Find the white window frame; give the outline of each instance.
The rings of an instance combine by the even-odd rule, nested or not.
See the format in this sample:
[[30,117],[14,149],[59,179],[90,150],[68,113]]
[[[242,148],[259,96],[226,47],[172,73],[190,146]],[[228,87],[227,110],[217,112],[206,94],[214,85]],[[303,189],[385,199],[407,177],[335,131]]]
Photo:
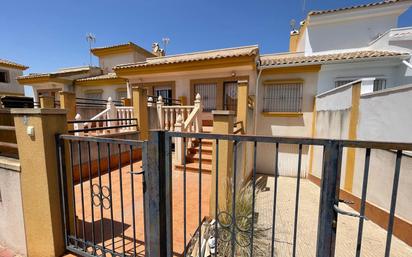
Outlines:
[[[378,76],[368,75],[364,75],[366,76],[352,77],[339,77],[334,80],[334,87],[337,88],[346,84],[362,78],[375,78],[373,88],[373,92],[379,91],[387,88],[387,78],[383,76]],[[377,82],[379,81],[384,81],[383,86],[383,87],[379,89],[375,88],[377,87]],[[338,82],[347,82],[343,84],[342,84],[338,86],[337,85]]]

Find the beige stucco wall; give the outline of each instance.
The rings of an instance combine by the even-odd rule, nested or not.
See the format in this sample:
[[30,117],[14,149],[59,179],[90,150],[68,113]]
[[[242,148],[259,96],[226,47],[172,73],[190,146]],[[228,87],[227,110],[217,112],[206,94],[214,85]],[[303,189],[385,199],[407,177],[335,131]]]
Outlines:
[[[249,94],[253,95],[255,91],[256,77],[256,71],[250,66],[239,66],[237,67],[230,67],[226,68],[210,69],[191,71],[175,72],[154,74],[134,76],[129,78],[129,83],[134,84],[150,83],[170,81],[175,81],[175,94],[176,98],[181,96],[185,96],[188,100],[188,104],[193,104],[194,99],[191,95],[191,80],[203,79],[224,78],[231,78],[233,73],[237,75],[234,77],[234,81],[236,77],[249,76]],[[211,112],[204,112],[202,115],[202,119],[212,120],[212,116]]]
[[138,62],[143,61],[147,58],[146,57],[136,52],[131,52],[127,53],[124,53],[112,54],[100,57],[99,58],[99,65],[102,69],[104,73],[114,72],[113,71],[113,67],[120,64],[124,64]]
[[78,97],[86,97],[87,90],[88,91],[102,90],[102,100],[106,100],[110,97],[114,100],[122,100],[117,98],[117,92],[120,90],[126,90],[126,84],[113,84],[107,83],[109,84],[97,85],[99,86],[94,85],[88,86],[76,86],[75,90],[77,98]]
[[24,229],[24,225],[22,203],[20,177],[20,164],[19,160],[0,156],[0,224],[0,245],[4,246],[22,255],[26,256],[26,245]]
[[19,76],[23,75],[23,71],[21,70],[8,67],[0,66],[0,71],[7,71],[9,74],[9,81],[8,83],[4,83],[0,82],[0,97],[9,94],[24,95],[24,86],[20,85],[17,81],[16,78]]
[[[316,94],[317,76],[317,72],[309,72],[305,73],[271,74],[261,76],[259,86],[259,92],[257,102],[257,124],[256,135],[290,137],[310,137],[311,134],[314,98]],[[303,80],[303,92],[302,115],[294,117],[268,117],[263,114],[264,81],[269,80],[283,80],[286,79],[299,79]],[[279,174],[286,176],[297,176],[298,154],[298,146],[288,145],[281,145],[279,152]],[[258,144],[257,170],[259,173],[274,174],[275,148],[275,144]],[[302,150],[302,167],[301,176],[306,176],[308,164],[308,147],[304,146]]]

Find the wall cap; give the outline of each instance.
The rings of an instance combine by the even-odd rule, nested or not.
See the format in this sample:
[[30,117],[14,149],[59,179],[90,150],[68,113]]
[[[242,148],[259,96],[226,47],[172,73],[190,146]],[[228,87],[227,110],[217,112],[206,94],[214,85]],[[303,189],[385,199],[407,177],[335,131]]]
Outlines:
[[238,80],[238,84],[247,84],[250,82],[247,80]]
[[213,110],[212,113],[212,115],[235,115],[235,112],[234,111],[226,110]]
[[63,109],[42,108],[14,108],[12,109],[11,110],[11,114],[15,114],[34,115],[41,115],[39,114],[48,115],[65,115],[67,114],[67,110]]
[[0,156],[0,168],[14,171],[19,172],[21,172],[21,169],[20,160],[18,159],[2,156]]

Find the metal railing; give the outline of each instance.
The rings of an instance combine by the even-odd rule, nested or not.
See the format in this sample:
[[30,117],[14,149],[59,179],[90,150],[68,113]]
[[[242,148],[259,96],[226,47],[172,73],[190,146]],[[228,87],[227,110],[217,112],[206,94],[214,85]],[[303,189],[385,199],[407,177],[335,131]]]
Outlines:
[[[88,98],[80,97],[76,97],[76,106],[83,107],[106,107],[107,103],[109,102],[108,100],[100,99]],[[117,106],[123,106],[123,105],[122,101],[116,100],[110,100]]]
[[[197,172],[198,185],[197,192],[187,190],[187,162],[183,161],[183,175],[176,178],[183,178],[183,227],[184,249],[183,256],[202,256],[198,253],[204,250],[204,241],[216,246],[213,256],[237,256],[242,252],[248,252],[248,256],[254,256],[254,252],[259,248],[254,247],[254,235],[256,227],[255,206],[256,199],[258,146],[262,144],[273,144],[274,152],[264,152],[265,155],[272,155],[274,159],[274,184],[272,217],[270,242],[270,253],[264,256],[275,256],[276,242],[275,237],[278,230],[275,228],[276,220],[279,168],[279,148],[284,144],[297,146],[297,167],[294,214],[293,223],[293,234],[291,256],[298,256],[297,248],[298,226],[302,164],[302,150],[304,146],[319,146],[323,148],[323,152],[320,203],[318,211],[318,222],[316,252],[316,256],[335,256],[335,251],[337,226],[338,214],[352,216],[359,219],[356,256],[361,256],[361,249],[364,220],[366,219],[365,212],[369,165],[371,150],[396,150],[396,164],[394,168],[394,174],[385,248],[385,257],[389,257],[394,224],[402,151],[412,150],[412,143],[395,143],[321,139],[239,135],[230,135],[199,133],[182,133],[169,131],[165,133],[166,141],[166,162],[165,166],[167,183],[171,185],[178,182],[172,175],[171,143],[173,138],[194,139],[199,140],[199,164]],[[205,224],[202,206],[202,149],[202,140],[213,140],[216,150],[212,153],[216,164],[219,160],[219,145],[223,141],[233,143],[233,156],[231,185],[232,199],[228,210],[221,210],[219,200],[219,167],[215,166],[211,178],[216,189],[214,204],[215,213],[213,219],[210,223],[208,236],[203,235],[202,228]],[[360,212],[356,213],[344,211],[338,206],[341,201],[339,197],[342,154],[343,150],[349,148],[366,149]],[[251,199],[252,209],[248,218],[247,227],[240,228],[238,223],[246,218],[237,214],[236,194],[241,190],[237,181],[239,177],[238,164],[239,158],[237,148],[241,142],[250,142],[254,145],[249,149],[252,156],[252,165],[251,184],[253,195]],[[198,215],[197,234],[192,237],[198,237],[196,241],[198,252],[188,252],[187,228],[188,224],[187,219]],[[187,202],[188,194],[198,194],[198,210],[188,209]],[[222,255],[222,249],[218,247],[219,243],[226,244],[230,243],[230,249],[225,252],[229,255]],[[239,244],[238,239],[239,233],[250,240],[246,246]],[[175,209],[165,210],[172,213]],[[176,229],[171,226],[170,231]],[[173,201],[170,197],[167,201]],[[166,204],[172,206],[172,202]],[[226,222],[223,216],[227,216]],[[167,251],[172,252],[173,248]]]
[[[90,137],[83,137],[68,135],[57,135],[59,165],[61,189],[63,188],[61,197],[63,204],[64,235],[66,247],[70,251],[83,256],[138,256],[138,248],[142,239],[138,237],[138,214],[140,219],[144,219],[144,214],[139,212],[145,204],[144,198],[135,199],[135,195],[143,194],[144,182],[142,178],[143,172],[133,164],[141,158],[141,152],[147,143],[141,141]],[[127,229],[132,226],[132,232],[128,234]],[[67,164],[64,160],[69,160]]]
[[[306,146],[321,148],[319,160],[322,164],[320,182],[319,205],[312,206],[309,212],[317,218],[317,229],[313,239],[317,257],[335,257],[336,235],[339,215],[348,215],[359,219],[355,254],[361,257],[364,221],[368,218],[364,211],[367,207],[366,194],[369,176],[371,152],[378,150],[396,151],[390,208],[386,236],[380,243],[385,245],[385,257],[390,256],[401,167],[402,151],[412,151],[412,144],[379,142],[280,137],[176,132],[170,131],[151,131],[149,141],[123,140],[65,135],[57,136],[62,188],[68,189],[62,196],[65,206],[66,248],[83,256],[110,254],[114,256],[136,256],[136,243],[143,232],[137,232],[136,202],[141,201],[144,233],[144,249],[146,257],[163,256],[170,257],[174,255],[203,257],[207,245],[211,250],[211,256],[284,256],[276,252],[282,242],[289,246],[287,256],[302,256],[299,237],[307,225],[299,227],[303,187],[300,174],[304,171],[303,153]],[[340,199],[340,181],[343,153],[348,148],[365,149],[362,193],[359,213],[344,211],[339,205],[347,199]],[[279,170],[282,145],[296,145],[296,184],[286,192],[293,206],[288,217],[292,220],[289,231],[286,227],[289,223],[283,223],[282,204]],[[185,140],[197,139],[199,147],[198,158],[198,169],[189,171],[189,165],[184,158],[182,171],[173,170],[172,141],[177,138]],[[261,185],[261,176],[258,172],[258,159],[261,154],[273,157],[273,184]],[[269,226],[261,229],[261,206],[257,205],[260,195],[265,186],[269,186],[274,190],[270,193],[272,200],[265,198],[263,205],[272,209],[267,210]],[[232,159],[228,166],[215,165],[211,174],[203,171],[202,157],[205,154],[211,154],[216,163],[226,155]],[[90,219],[82,210],[95,210],[102,212],[99,217],[108,218],[108,223],[91,217],[90,227],[83,222]],[[129,202],[131,209],[127,209],[123,203],[126,193],[124,171],[130,179]],[[136,170],[137,160],[133,156],[133,149],[141,149],[142,159],[142,170]],[[245,176],[248,166],[240,169],[238,163],[246,157],[251,162],[250,177]],[[290,242],[283,242],[276,239],[279,234],[290,231]],[[243,143],[248,152],[241,157],[236,149]],[[208,153],[203,145],[213,141],[213,152]],[[121,233],[117,235],[113,226],[118,221],[121,225]],[[125,224],[133,224],[133,233],[126,234]],[[272,145],[272,150],[258,151],[261,145]],[[137,186],[134,175],[141,175],[141,187]],[[129,156],[127,168],[123,167],[124,153]],[[115,181],[121,185],[118,192],[111,184]],[[101,231],[96,233],[95,225],[100,222]],[[173,235],[183,238],[183,242],[174,239]],[[106,239],[102,238],[105,230],[109,235]],[[214,193],[205,195],[209,187]],[[124,215],[125,210],[130,210],[129,215]],[[222,175],[229,179],[223,182]],[[140,191],[143,195],[135,198]],[[93,166],[97,172],[93,176]],[[70,162],[65,166],[65,159]],[[91,149],[91,144],[97,148]],[[90,207],[84,207],[87,202]],[[230,143],[233,147],[226,147]],[[226,184],[226,188],[220,186]]]
[[[165,97],[161,97],[163,100],[165,105],[168,106],[177,105],[181,105],[181,101],[178,99],[171,98]],[[156,96],[148,95],[148,102],[154,104],[156,104],[159,98],[159,96]]]

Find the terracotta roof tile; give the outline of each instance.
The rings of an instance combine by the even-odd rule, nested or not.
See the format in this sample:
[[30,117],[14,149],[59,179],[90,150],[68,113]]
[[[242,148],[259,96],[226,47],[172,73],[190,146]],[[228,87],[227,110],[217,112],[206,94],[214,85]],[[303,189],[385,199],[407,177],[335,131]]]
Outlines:
[[114,73],[109,73],[107,74],[106,74],[90,77],[78,79],[76,81],[78,82],[83,81],[87,81],[104,80],[115,79],[119,79],[119,77]]
[[20,64],[4,59],[0,59],[0,66],[4,66],[13,67],[18,69],[25,70],[29,68],[30,67]]
[[142,62],[127,64],[117,65],[114,69],[116,70],[128,68],[132,68],[152,66],[168,64],[183,63],[198,61],[210,60],[228,58],[233,57],[250,56],[254,56],[258,54],[258,48],[257,44],[252,46],[248,46],[242,47],[221,49],[206,51],[197,52],[182,54],[166,56],[162,57],[148,58],[146,61]]
[[308,16],[324,14],[332,13],[336,12],[349,10],[363,8],[378,6],[392,4],[400,2],[406,2],[411,0],[385,0],[383,1],[382,1],[371,3],[353,6],[340,8],[332,9],[328,10],[310,11],[308,15]]
[[348,52],[331,54],[317,55],[305,56],[302,54],[294,54],[272,55],[265,55],[260,57],[261,66],[277,66],[300,65],[308,65],[321,64],[329,62],[338,61],[353,60],[368,59],[388,57],[405,56],[410,55],[407,53],[394,52],[386,51],[376,51],[369,50],[365,51]]

